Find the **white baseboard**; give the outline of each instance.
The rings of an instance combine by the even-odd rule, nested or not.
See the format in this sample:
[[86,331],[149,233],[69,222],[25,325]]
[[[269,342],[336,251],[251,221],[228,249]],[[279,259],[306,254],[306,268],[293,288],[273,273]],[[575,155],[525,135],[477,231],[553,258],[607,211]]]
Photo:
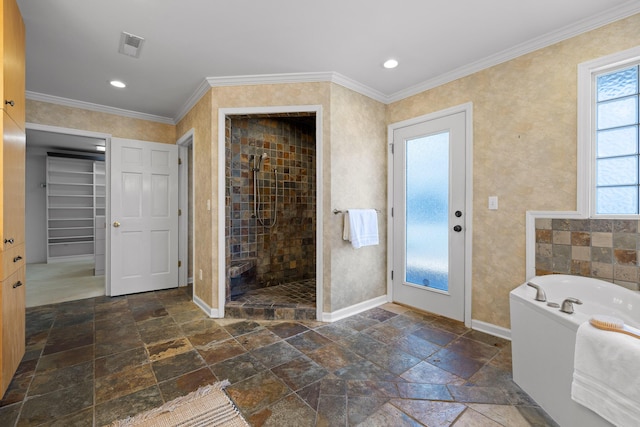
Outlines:
[[378,297],[341,309],[329,313],[323,312],[321,321],[326,322],[334,322],[348,317],[365,311],[379,306],[387,303],[387,295],[383,295]]
[[511,330],[496,325],[481,321],[472,319],[471,328],[503,339],[511,340]]
[[221,317],[219,310],[218,309],[214,309],[208,306],[205,302],[195,295],[193,295],[193,302],[211,318],[220,318],[224,317],[224,313],[223,312]]
[[83,255],[67,256],[53,257],[46,259],[46,263],[50,264],[57,263],[71,262],[82,261],[87,261],[94,260],[95,256],[92,254],[88,255]]

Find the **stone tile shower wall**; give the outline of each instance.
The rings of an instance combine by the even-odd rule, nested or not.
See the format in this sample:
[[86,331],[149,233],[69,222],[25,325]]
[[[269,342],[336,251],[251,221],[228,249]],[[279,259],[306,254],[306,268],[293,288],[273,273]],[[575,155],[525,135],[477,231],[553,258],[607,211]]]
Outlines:
[[639,220],[583,219],[537,219],[535,224],[536,246],[536,274],[540,275],[558,273],[592,277],[612,282],[636,291],[640,289],[640,265],[638,261],[638,253],[640,249]]
[[[226,231],[227,251],[226,256],[227,272],[231,264],[241,260],[256,259],[256,287],[264,287],[306,279],[315,278],[316,188],[315,115],[295,117],[263,116],[231,116],[226,123]],[[259,173],[261,212],[267,226],[272,220],[276,193],[273,169],[277,168],[278,180],[278,208],[276,225],[272,228],[262,226],[254,216],[253,177],[251,156],[260,156],[264,151],[268,154]],[[227,273],[227,296],[231,295],[229,277]]]

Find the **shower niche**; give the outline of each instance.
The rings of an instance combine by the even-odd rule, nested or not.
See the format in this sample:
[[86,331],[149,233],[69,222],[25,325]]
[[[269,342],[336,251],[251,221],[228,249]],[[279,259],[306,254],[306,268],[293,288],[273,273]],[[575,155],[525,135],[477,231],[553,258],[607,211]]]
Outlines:
[[[227,308],[230,302],[249,300],[258,305],[271,305],[273,301],[260,301],[261,295],[277,295],[279,286],[287,294],[292,284],[307,294],[312,294],[315,306],[316,232],[316,169],[315,112],[260,115],[232,115],[226,117],[225,165],[226,185],[225,209],[226,213],[226,294]],[[276,302],[283,300],[281,295]]]

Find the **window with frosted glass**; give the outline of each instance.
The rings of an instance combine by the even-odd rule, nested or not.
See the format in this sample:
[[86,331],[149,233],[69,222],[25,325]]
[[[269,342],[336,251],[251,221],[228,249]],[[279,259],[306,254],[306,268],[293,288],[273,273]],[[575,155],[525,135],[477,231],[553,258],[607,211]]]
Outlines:
[[405,281],[414,284],[444,291],[448,291],[448,238],[449,228],[448,223],[449,199],[449,131],[437,134],[406,141],[406,252]]
[[636,65],[616,71],[598,75],[596,79],[596,104],[595,108],[596,134],[596,214],[639,214],[639,173],[639,107],[639,67]]

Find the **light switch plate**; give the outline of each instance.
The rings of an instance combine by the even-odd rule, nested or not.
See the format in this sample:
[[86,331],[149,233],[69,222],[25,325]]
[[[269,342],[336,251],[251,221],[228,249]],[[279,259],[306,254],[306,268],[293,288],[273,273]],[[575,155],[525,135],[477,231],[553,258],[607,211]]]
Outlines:
[[489,196],[488,201],[488,209],[491,210],[497,210],[498,208],[498,197],[496,196]]

